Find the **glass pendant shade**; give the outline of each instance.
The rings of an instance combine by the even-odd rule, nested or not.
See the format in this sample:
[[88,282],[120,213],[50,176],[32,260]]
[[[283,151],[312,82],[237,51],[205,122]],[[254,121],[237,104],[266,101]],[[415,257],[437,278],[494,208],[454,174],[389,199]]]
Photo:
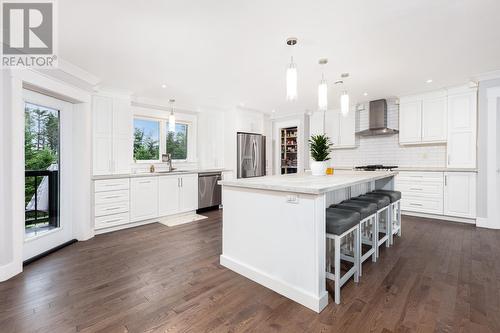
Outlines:
[[349,112],[349,96],[346,91],[343,91],[341,95],[340,102],[341,108],[341,112],[343,116],[347,116],[347,115]]
[[168,123],[168,128],[169,132],[175,132],[175,125],[176,127],[175,120],[176,122],[175,116],[172,109],[172,111],[170,115],[169,114]]
[[321,80],[318,87],[318,109],[321,111],[326,111],[328,106],[327,88],[327,84],[325,80]]
[[286,89],[287,97],[286,95],[287,100],[288,100],[292,101],[297,99],[297,70],[292,58],[292,61],[288,67],[286,73]]

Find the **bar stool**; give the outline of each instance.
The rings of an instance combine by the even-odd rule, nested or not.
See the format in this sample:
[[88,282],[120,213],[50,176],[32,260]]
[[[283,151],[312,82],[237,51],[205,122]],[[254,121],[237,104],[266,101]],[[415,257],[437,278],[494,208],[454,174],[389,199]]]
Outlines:
[[[360,214],[354,211],[336,208],[326,208],[326,230],[327,252],[327,262],[326,277],[334,282],[334,299],[336,304],[340,304],[340,288],[353,276],[356,283],[360,280],[358,272],[359,266],[359,223],[361,219]],[[347,271],[344,275],[341,275],[340,266],[341,259],[347,260],[353,262],[353,267]],[[331,263],[332,255],[334,258],[334,274],[331,273]],[[331,249],[331,240],[333,240],[333,252]]]
[[391,228],[391,233],[390,240],[391,246],[394,242],[393,236],[397,234],[399,238],[401,235],[401,191],[385,190],[377,190],[371,193],[379,193],[388,196],[391,202],[390,206],[391,214],[390,212]]
[[[390,216],[389,212],[390,200],[387,196],[374,194],[370,193],[353,198],[353,200],[367,201],[368,202],[375,203],[377,206],[376,222],[377,226],[377,240],[376,257],[379,258],[379,248],[385,243],[388,248],[390,245],[389,241],[390,229]],[[381,238],[380,233],[384,234]]]
[[[377,240],[376,235],[378,234],[377,223],[377,212],[378,208],[375,203],[357,200],[346,200],[339,204],[330,206],[331,207],[350,210],[360,213],[361,220],[359,226],[359,232],[360,236],[359,249],[360,256],[359,265],[359,276],[362,276],[362,264],[371,256],[373,262],[376,262],[377,257],[376,253],[377,245]],[[363,254],[363,244],[370,246],[370,248]]]

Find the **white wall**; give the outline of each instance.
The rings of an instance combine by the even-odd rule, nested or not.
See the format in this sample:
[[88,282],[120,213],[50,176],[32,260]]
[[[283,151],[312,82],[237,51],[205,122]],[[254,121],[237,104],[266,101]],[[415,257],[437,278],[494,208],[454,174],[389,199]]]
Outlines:
[[[336,167],[344,166],[348,167],[371,164],[397,165],[400,166],[425,166],[444,167],[446,162],[446,144],[429,145],[399,146],[399,135],[385,136],[357,137],[357,141],[358,147],[353,149],[337,149],[332,152],[332,165]],[[399,107],[394,100],[388,100],[388,128],[399,129]],[[368,128],[368,103],[363,111],[351,111],[357,112],[356,119],[356,131],[360,131]]]

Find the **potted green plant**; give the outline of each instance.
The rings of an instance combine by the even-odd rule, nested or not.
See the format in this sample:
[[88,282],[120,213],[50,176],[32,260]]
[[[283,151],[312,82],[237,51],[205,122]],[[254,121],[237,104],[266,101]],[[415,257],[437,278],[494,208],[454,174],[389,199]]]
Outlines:
[[311,156],[313,160],[311,163],[311,167],[312,175],[316,176],[325,175],[327,167],[327,162],[330,158],[329,156],[332,150],[332,144],[329,137],[324,134],[317,135],[312,135],[309,140]]

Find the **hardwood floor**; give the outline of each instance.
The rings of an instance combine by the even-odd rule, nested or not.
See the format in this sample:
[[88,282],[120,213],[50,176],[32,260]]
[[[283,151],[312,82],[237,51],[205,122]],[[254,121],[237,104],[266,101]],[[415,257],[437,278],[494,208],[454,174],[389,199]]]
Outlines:
[[0,332],[206,332],[368,332],[500,332],[500,231],[480,229],[468,225],[408,217],[403,218],[403,235],[392,248],[382,250],[380,260],[375,264],[365,263],[363,277],[356,286],[351,280],[342,290],[342,304],[338,306],[331,302],[320,315],[218,265],[221,249],[221,212],[209,212],[209,219],[185,225],[169,228],[161,224],[153,224],[98,236],[88,241],[74,244],[27,266],[22,274],[0,285]]

